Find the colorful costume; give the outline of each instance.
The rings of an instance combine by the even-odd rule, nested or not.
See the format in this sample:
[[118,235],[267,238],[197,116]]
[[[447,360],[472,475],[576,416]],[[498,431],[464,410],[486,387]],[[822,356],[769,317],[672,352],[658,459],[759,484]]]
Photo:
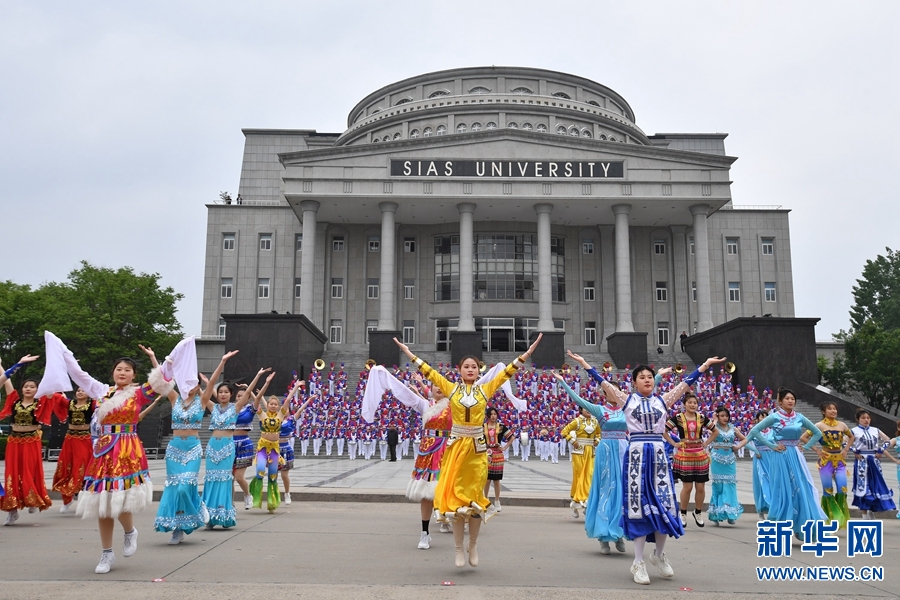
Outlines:
[[[818,461],[819,472],[823,490],[821,501],[821,507],[829,520],[837,520],[841,529],[846,528],[846,524],[850,516],[847,504],[847,481],[846,464],[841,454],[843,448],[845,432],[834,429],[829,429],[822,432],[822,437],[820,442],[823,447],[823,455]],[[829,427],[836,427],[838,423],[836,420],[830,421],[826,419],[823,423]]]
[[[236,513],[233,503],[233,471],[235,460],[235,444],[230,436],[214,436],[209,439],[206,451],[206,467],[202,499],[209,513],[208,527],[217,526],[228,528],[236,526]],[[237,417],[235,404],[230,403],[223,410],[221,404],[216,404],[212,409],[209,427],[210,431],[223,430],[235,430]]]
[[[769,475],[769,464],[772,454],[772,450],[768,447],[762,444],[757,445],[751,442],[747,445],[754,454],[752,460],[752,483],[755,507],[758,514],[762,516],[769,511],[769,506],[771,494]],[[765,429],[759,433],[771,442],[773,433],[770,429]]]
[[688,419],[685,413],[681,413],[670,419],[667,424],[667,428],[676,430],[681,441],[675,454],[672,471],[675,481],[691,482],[709,482],[710,456],[703,447],[703,429],[710,427],[710,420],[704,415],[696,413],[694,418]]
[[250,403],[247,403],[237,415],[236,421],[234,427],[236,434],[232,437],[235,450],[234,469],[244,469],[250,466],[253,462],[255,454],[255,448],[253,443],[249,436],[255,415],[255,411]]
[[[818,491],[814,485],[802,453],[799,448],[801,435],[807,430],[812,432],[811,438],[804,448],[809,449],[818,442],[822,435],[821,431],[803,415],[794,411],[788,413],[779,408],[751,429],[747,436],[757,443],[757,449],[761,444],[775,451],[778,443],[787,447],[784,451],[771,453],[768,463],[768,476],[770,493],[768,517],[771,520],[792,521],[795,534],[800,535],[801,528],[807,520],[824,520],[825,516],[819,505]],[[760,433],[767,428],[772,428],[771,438]]]
[[294,448],[294,442],[296,422],[291,414],[282,422],[279,433],[279,451],[282,461],[279,462],[278,471],[284,471],[293,469],[295,457]]
[[441,463],[452,424],[451,410],[447,399],[443,399],[439,402],[426,408],[422,414],[422,419],[424,426],[413,471],[407,486],[406,497],[412,501],[433,500],[440,475]]
[[[156,531],[165,532],[179,530],[187,534],[203,526],[208,518],[199,493],[198,475],[203,452],[199,437],[192,435],[184,437],[176,436],[170,440],[166,449],[166,481],[154,525]],[[187,407],[180,395],[173,404],[171,419],[173,430],[199,430],[204,413],[200,396],[196,395]]]
[[487,444],[488,462],[487,480],[492,481],[497,481],[502,480],[505,460],[502,447],[513,438],[513,433],[504,425],[498,422],[496,427],[492,427],[485,423],[484,428],[485,439]]
[[880,430],[872,426],[864,427],[859,425],[851,430],[855,438],[853,446],[853,450],[856,455],[853,480],[853,496],[852,504],[863,511],[880,512],[897,509],[893,499],[893,491],[886,485],[881,468],[880,454],[886,449],[887,443],[882,443]]
[[[280,446],[278,440],[271,440],[260,437],[257,443],[256,466],[257,473],[249,486],[255,508],[261,508],[263,475],[268,473],[267,497],[267,508],[268,512],[274,512],[280,504],[280,494],[278,490],[277,474],[279,463],[283,460],[279,454]],[[280,409],[274,413],[266,411],[259,416],[261,433],[279,433],[284,416],[284,409]]]
[[[570,496],[573,502],[580,503],[583,508],[589,496],[595,466],[594,453],[595,444],[600,432],[600,425],[597,418],[593,416],[587,418],[579,416],[566,425],[561,432],[562,437],[572,443],[572,481]],[[567,393],[569,388],[565,386]]]
[[67,505],[71,503],[75,495],[79,493],[83,486],[85,471],[92,455],[92,444],[89,430],[71,429],[71,426],[89,426],[94,412],[94,401],[89,399],[84,405],[79,407],[75,399],[68,401],[64,396],[66,419],[70,427],[65,436],[58,459],[56,470],[54,475],[52,489],[59,492],[62,496],[63,503]]
[[724,428],[716,423],[717,437],[711,445],[711,465],[710,470],[712,485],[712,493],[708,507],[709,519],[714,522],[727,521],[731,524],[738,519],[743,512],[743,508],[737,497],[736,457],[733,448],[735,441],[735,428],[730,423]]

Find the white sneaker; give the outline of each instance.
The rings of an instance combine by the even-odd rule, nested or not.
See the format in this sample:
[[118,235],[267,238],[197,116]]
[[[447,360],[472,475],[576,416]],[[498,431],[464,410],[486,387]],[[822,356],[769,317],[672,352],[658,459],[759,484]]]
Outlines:
[[170,545],[176,545],[180,544],[184,537],[184,533],[181,529],[173,530],[172,535],[168,543]]
[[135,554],[137,547],[138,530],[135,527],[131,533],[126,533],[124,537],[124,541],[123,554],[124,557],[129,557]]
[[625,542],[624,537],[620,538],[615,542],[615,546],[617,550],[621,553],[625,553],[626,551]]
[[665,553],[658,555],[654,552],[650,558],[650,563],[657,567],[660,573],[663,578],[672,578],[674,575],[674,571],[671,565],[668,561]]
[[253,499],[251,494],[248,493],[244,495],[244,504],[245,510],[250,510],[252,507]]
[[430,549],[430,544],[431,538],[428,532],[422,531],[420,536],[420,540],[417,547],[419,549]]
[[499,498],[495,498],[493,503],[495,506],[498,513],[502,511],[502,507]]
[[687,527],[686,514],[687,513],[681,513],[679,518],[680,518],[683,529]]
[[17,509],[12,509],[14,510],[9,511],[3,525],[8,526],[13,525],[19,518]]
[[447,522],[442,522],[440,525],[440,530],[439,528],[440,533],[452,533],[451,525]]
[[695,522],[697,526],[702,528],[705,524],[704,520],[702,516],[702,512],[699,512],[695,510],[692,514]]
[[600,544],[600,553],[603,555],[609,555],[611,552],[609,542],[601,541]]
[[101,558],[95,569],[95,573],[100,574],[104,574],[109,572],[115,560],[115,554],[112,552],[104,552],[101,554]]
[[633,575],[633,581],[638,584],[645,585],[649,585],[650,581],[648,574],[647,574],[644,561],[640,561],[631,565],[631,572]]
[[292,501],[289,493],[285,493],[284,496],[284,504],[286,505],[290,505]]
[[210,514],[208,509],[205,503],[201,502],[200,510],[199,515],[201,520],[204,524],[208,524],[210,520]]
[[60,509],[60,513],[62,514],[66,514],[70,510],[72,502],[64,504],[63,504]]
[[28,509],[28,513],[31,514],[33,514],[37,512],[38,511],[37,507],[29,507]]
[[570,502],[570,507],[572,514],[573,518],[578,519],[579,517],[578,505],[573,501]]

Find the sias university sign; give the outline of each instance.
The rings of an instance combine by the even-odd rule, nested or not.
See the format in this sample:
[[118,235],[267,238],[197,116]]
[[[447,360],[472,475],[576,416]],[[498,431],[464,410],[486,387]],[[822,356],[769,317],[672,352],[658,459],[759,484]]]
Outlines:
[[552,161],[514,160],[415,160],[391,159],[390,175],[394,177],[477,178],[540,178],[573,179],[597,179],[620,178],[624,177],[624,161]]

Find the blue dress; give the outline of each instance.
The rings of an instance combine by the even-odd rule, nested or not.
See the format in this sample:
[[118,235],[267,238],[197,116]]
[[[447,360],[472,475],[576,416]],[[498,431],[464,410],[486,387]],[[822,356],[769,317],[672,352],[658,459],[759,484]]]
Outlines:
[[716,427],[718,433],[715,440],[710,446],[710,477],[712,484],[712,493],[708,507],[708,515],[710,520],[714,522],[728,521],[732,522],[738,519],[743,512],[743,508],[737,497],[736,457],[733,448],[735,441],[735,428],[729,424],[725,430],[717,422]]
[[881,433],[879,429],[870,426],[866,427],[858,426],[851,430],[855,438],[853,446],[853,450],[856,455],[853,477],[853,496],[852,505],[863,511],[880,512],[897,509],[893,500],[893,491],[887,485],[884,479],[879,455],[883,452],[885,448],[880,439]]
[[[771,494],[769,477],[768,472],[769,468],[768,464],[771,457],[772,450],[763,444],[757,445],[751,442],[748,446],[754,454],[752,460],[752,478],[754,501],[756,510],[758,514],[768,513],[769,509],[769,501]],[[760,433],[771,441],[772,435],[771,430],[766,430]]]
[[252,429],[252,424],[256,416],[255,411],[250,403],[247,403],[237,415],[235,426],[235,434],[233,438],[233,442],[235,449],[234,469],[243,469],[251,466],[255,458],[256,452],[255,446],[248,434]]
[[[233,504],[233,470],[235,459],[235,444],[230,436],[217,437],[210,437],[207,447],[206,471],[204,480],[203,499],[209,512],[209,527],[219,526],[229,528],[236,525],[236,514]],[[234,430],[237,417],[235,405],[231,403],[223,410],[221,405],[216,404],[212,410],[209,428],[211,431],[220,430]]]
[[[826,520],[825,515],[820,506],[820,494],[811,477],[804,457],[800,449],[800,438],[804,432],[810,431],[813,435],[803,447],[808,450],[818,443],[823,434],[809,419],[797,412],[786,413],[780,408],[752,428],[747,437],[774,450],[779,443],[787,448],[782,452],[776,451],[771,453],[768,465],[768,473],[770,493],[768,519],[776,521],[793,521],[792,529],[799,537],[801,528],[807,520]],[[772,429],[771,438],[764,437],[761,432],[768,428]]]
[[[202,447],[198,437],[194,435],[187,437],[173,437],[166,447],[166,481],[154,525],[154,530],[164,532],[180,530],[188,534],[204,525],[206,515],[198,489],[198,475],[202,454]],[[204,411],[201,402],[200,396],[196,396],[186,409],[180,396],[175,402],[172,411],[172,430],[199,430]]]
[[279,462],[278,471],[284,471],[293,469],[295,457],[294,446],[294,441],[296,422],[293,415],[288,415],[283,421],[279,433],[279,453],[285,464]]

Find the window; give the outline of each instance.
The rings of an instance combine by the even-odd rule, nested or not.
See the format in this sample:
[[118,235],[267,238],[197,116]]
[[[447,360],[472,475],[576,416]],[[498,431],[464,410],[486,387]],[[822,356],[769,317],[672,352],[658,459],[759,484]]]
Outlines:
[[597,344],[596,337],[596,322],[586,321],[584,331],[584,344],[592,346]]
[[533,130],[533,127],[531,123],[530,123],[527,122],[522,125],[522,130],[531,131]]
[[441,125],[436,128],[436,135],[439,136],[445,135],[447,130],[445,125]]
[[379,252],[380,248],[380,238],[376,237],[370,237],[368,241],[368,252]]
[[409,136],[410,139],[417,139],[420,135],[420,133],[418,129],[414,129],[410,131]]
[[470,95],[471,94],[487,94],[491,91],[487,88],[482,86],[476,86],[469,90]]
[[377,326],[378,320],[366,320],[366,343],[369,343],[369,333],[377,330]]
[[527,95],[534,94],[532,90],[526,87],[517,87],[513,89],[512,88],[511,93],[514,94]]
[[571,99],[571,97],[567,94],[563,92],[556,92],[551,95],[554,97],[564,99]]
[[404,300],[410,300],[414,299],[415,295],[414,289],[415,287],[415,280],[411,279],[404,279],[403,283],[404,287]]
[[296,234],[295,237],[295,251],[297,252],[301,252],[302,250],[302,234]]
[[221,337],[225,337],[226,333],[226,323],[224,319],[220,317],[218,325],[218,336]]
[[221,278],[221,298],[231,298],[233,294],[233,278]]
[[579,137],[580,136],[580,132],[578,128],[574,126],[569,129],[568,134],[571,136],[575,137]]
[[508,122],[507,127],[511,129],[518,129],[518,124],[515,122]]
[[412,253],[416,252],[416,238],[404,238],[404,252],[408,253]]
[[467,132],[467,128],[465,123],[461,123],[457,125],[456,130],[457,134],[462,134]]
[[667,282],[656,282],[656,300],[659,302],[667,302]]
[[335,299],[339,299],[343,298],[343,278],[332,278],[331,297]]
[[404,344],[415,344],[415,322],[412,320],[404,320],[403,323],[402,335]]
[[270,293],[270,280],[267,278],[258,278],[258,298],[263,299],[269,297]]
[[657,255],[666,255],[666,245],[664,240],[654,240],[654,253]]
[[690,236],[689,241],[689,251],[692,256],[695,254],[695,249],[694,238]]
[[369,278],[367,281],[367,299],[378,299],[379,295],[379,279],[375,278]]
[[697,291],[696,282],[692,282],[691,285],[691,289],[692,301],[695,302],[697,301]]
[[776,283],[772,282],[767,282],[764,284],[765,300],[767,302],[776,302]]
[[740,282],[729,282],[729,302],[740,302]]
[[234,250],[235,246],[235,234],[223,234],[223,250],[228,251]]
[[584,138],[593,138],[593,136],[592,132],[585,128],[581,132],[581,137]]
[[294,283],[294,297],[296,298],[300,298],[301,296],[301,279],[299,278],[295,278]]
[[657,330],[657,342],[659,347],[669,346],[669,326],[668,322],[659,322]]
[[344,252],[344,236],[336,236],[332,238],[333,246],[333,252]]
[[338,319],[332,319],[330,322],[329,340],[331,343],[338,344],[342,343],[342,320]]
[[426,127],[423,131],[423,137],[431,137],[433,134],[433,129],[430,127]]
[[481,130],[482,128],[481,124],[478,122],[474,122],[471,127],[471,131],[476,132]]
[[762,242],[761,246],[763,255],[774,255],[774,238],[762,238]]
[[401,133],[397,132],[399,133],[395,133],[393,137],[393,140],[400,140],[402,136]]
[[594,245],[593,241],[582,241],[582,253],[586,255],[592,255],[594,252]]
[[595,281],[585,281],[583,291],[584,291],[583,296],[585,301],[595,301]]
[[488,122],[485,127],[486,127],[487,130],[492,130],[497,128],[497,124],[494,122]]
[[536,127],[536,131],[540,133],[546,133],[547,131],[547,126],[543,124],[538,124]]
[[392,138],[388,135],[387,135],[383,137],[382,141],[387,142],[389,142],[391,139]]
[[260,234],[259,241],[259,249],[262,251],[271,251],[272,241],[272,234]]
[[558,125],[556,129],[557,134],[562,135],[566,135],[567,131],[565,126],[561,125]]
[[729,255],[738,255],[738,238],[726,238],[726,253]]

